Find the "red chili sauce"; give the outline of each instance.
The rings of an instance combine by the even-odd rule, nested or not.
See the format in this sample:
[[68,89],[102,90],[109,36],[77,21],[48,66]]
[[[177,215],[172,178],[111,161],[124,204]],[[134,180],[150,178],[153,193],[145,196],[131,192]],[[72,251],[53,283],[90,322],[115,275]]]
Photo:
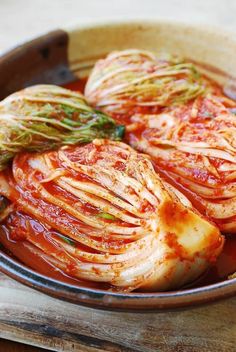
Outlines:
[[[25,241],[19,241],[10,239],[6,230],[4,230],[4,223],[1,229],[1,243],[3,246],[3,250],[7,252],[10,255],[16,257],[25,264],[38,272],[52,278],[68,283],[88,287],[98,287],[104,289],[108,289],[110,285],[83,281],[75,278],[73,278],[57,268],[46,260],[42,255],[38,255],[29,250]],[[232,273],[236,272],[236,235],[228,235],[225,244],[223,251],[217,260],[217,261],[205,274],[193,283],[187,286],[190,287],[195,287],[202,286],[224,280]],[[162,171],[157,168],[158,172],[167,180],[188,196],[191,201],[199,208],[199,204],[196,195],[174,181],[168,176],[168,171]],[[76,91],[83,92],[87,79],[79,79],[79,80],[67,84],[63,87]],[[128,123],[128,116],[126,122],[123,115],[121,122],[118,115],[116,118],[119,123]],[[92,209],[85,209],[90,211]]]
[[[224,248],[221,254],[218,258],[216,263],[200,278],[191,286],[195,287],[209,284],[224,280],[232,273],[236,272],[236,235],[232,235],[228,234],[225,243]],[[201,205],[197,198],[196,194],[185,188],[181,185],[168,176],[168,171],[160,170],[160,168],[156,167],[157,171],[161,174],[161,176],[174,186],[181,190],[200,211],[201,209]],[[69,84],[64,87],[77,91],[83,92],[86,84],[86,79],[80,79]],[[212,81],[215,91],[219,93],[219,94],[223,94],[222,88],[214,82]],[[124,124],[129,122],[129,118],[130,117],[126,116],[127,121],[122,114],[122,121],[119,120],[119,116],[116,117],[117,121]],[[133,137],[129,135],[127,139],[131,138]],[[142,133],[142,129],[138,132]],[[138,133],[137,131],[134,133]]]

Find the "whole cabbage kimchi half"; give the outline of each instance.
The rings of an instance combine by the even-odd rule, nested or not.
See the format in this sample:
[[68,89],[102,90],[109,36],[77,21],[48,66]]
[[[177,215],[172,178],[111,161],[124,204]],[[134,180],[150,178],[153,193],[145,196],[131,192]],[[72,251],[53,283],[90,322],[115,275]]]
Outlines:
[[179,287],[199,277],[216,258],[221,251],[224,240],[218,229],[205,218],[197,213],[185,196],[168,183],[162,181],[155,171],[148,157],[138,153],[126,144],[100,139],[86,145],[80,146],[61,147],[60,150],[41,153],[21,153],[15,157],[12,168],[0,176],[0,192],[10,201],[2,213],[2,231],[11,242],[23,243],[28,252],[39,255],[59,270],[76,279],[108,285],[111,289],[130,291],[135,289],[148,290],[165,290]]
[[167,181],[176,187],[187,196],[201,213],[209,217],[226,233],[236,233],[236,102],[231,100],[224,96],[219,86],[199,74],[193,64],[174,60],[158,59],[153,53],[137,50],[128,50],[110,54],[107,58],[97,63],[87,83],[86,92],[87,98],[90,103],[106,111],[119,121],[123,121],[127,125],[126,141],[136,149],[150,155],[157,169]]

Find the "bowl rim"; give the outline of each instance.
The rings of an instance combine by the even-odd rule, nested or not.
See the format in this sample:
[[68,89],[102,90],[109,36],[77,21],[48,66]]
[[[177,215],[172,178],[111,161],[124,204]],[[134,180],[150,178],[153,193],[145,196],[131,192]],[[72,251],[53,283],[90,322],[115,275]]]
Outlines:
[[[116,17],[109,16],[109,18],[100,18],[89,20],[88,19],[79,23],[77,21],[64,23],[59,28],[69,33],[75,31],[80,30],[104,27],[114,27],[122,25],[158,25],[156,24],[173,25],[178,26],[184,28],[190,28],[195,29],[200,32],[203,32],[207,31],[213,34],[215,33],[223,37],[227,35],[230,37],[230,40],[236,42],[235,31],[229,28],[225,28],[221,25],[213,24],[206,23],[198,21],[194,22],[187,21],[183,21],[179,19],[171,19],[163,17],[151,16],[145,15],[147,16],[141,16],[135,17],[131,16],[127,16],[123,19]],[[40,38],[45,32],[39,35],[34,38]],[[30,41],[25,41],[24,44]]]
[[[84,287],[68,283],[51,278],[36,271],[19,262],[0,250],[0,271],[8,276],[25,285],[60,299],[74,303],[97,308],[112,310],[151,310],[182,308],[212,302],[220,299],[234,296],[236,293],[236,278],[230,279],[204,286],[193,288],[172,291],[160,292],[138,292],[122,293]],[[141,307],[135,301],[143,301]],[[216,291],[219,294],[215,295]],[[186,297],[188,298],[186,302]]]
[[[208,303],[223,298],[232,296],[236,294],[236,278],[228,279],[204,286],[173,291],[159,292],[140,292],[124,293],[112,292],[100,289],[87,288],[57,280],[41,274],[8,255],[0,249],[0,271],[19,282],[24,284],[30,287],[60,299],[83,305],[91,306],[102,309],[142,311],[152,309],[170,309],[197,305],[203,303]],[[160,24],[181,26],[183,28],[190,28],[202,32],[206,30],[221,36],[226,36],[236,43],[234,31],[226,30],[214,25],[204,25],[197,23],[191,24],[187,22],[149,17],[143,18],[131,19],[99,20],[76,24],[61,26],[59,30],[63,30],[68,33],[85,29],[92,29],[106,26],[111,27],[136,24],[145,25],[156,25]],[[25,45],[29,45],[33,44],[34,40],[41,40],[45,35],[55,32],[51,31],[38,36],[36,36],[31,39],[17,45],[4,52],[0,52],[0,59],[12,53]]]

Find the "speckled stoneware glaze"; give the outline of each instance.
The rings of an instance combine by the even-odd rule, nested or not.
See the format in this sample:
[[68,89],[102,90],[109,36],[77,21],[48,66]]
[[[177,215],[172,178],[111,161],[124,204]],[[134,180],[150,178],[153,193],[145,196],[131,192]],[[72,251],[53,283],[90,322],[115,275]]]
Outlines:
[[[56,30],[18,47],[0,57],[0,98],[3,98],[13,92],[27,86],[38,83],[44,83],[65,84],[77,78],[86,76],[96,60],[113,50],[131,48],[140,48],[155,51],[163,51],[180,55],[197,62],[200,68],[219,82],[225,84],[236,75],[236,42],[235,35],[224,32],[218,29],[186,25],[174,22],[156,21],[131,21],[115,23],[81,26]],[[81,304],[107,309],[120,309],[124,310],[171,309],[204,303],[234,295],[236,291],[236,279],[227,280],[211,285],[196,288],[160,293],[137,293],[121,294],[75,286],[54,280],[39,274],[23,265],[7,255],[2,248],[0,252],[0,270],[20,282],[58,298]]]

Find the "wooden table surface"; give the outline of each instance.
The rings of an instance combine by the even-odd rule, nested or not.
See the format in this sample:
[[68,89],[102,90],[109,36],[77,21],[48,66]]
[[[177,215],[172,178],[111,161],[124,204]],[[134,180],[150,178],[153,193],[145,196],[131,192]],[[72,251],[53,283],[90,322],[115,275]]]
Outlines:
[[[98,310],[79,306],[52,298],[20,284],[0,274],[0,337],[36,345],[50,350],[72,352],[76,351],[81,352],[181,352],[236,352],[236,297],[212,304],[184,310],[154,313],[150,312],[138,313],[126,312],[124,313]],[[0,352],[4,349],[0,346]]]
[[[48,350],[92,352],[105,351],[121,352],[125,351],[158,352],[236,352],[236,297],[209,305],[184,311],[138,314],[105,312],[77,306],[59,301],[27,288],[0,274],[0,339],[0,352],[36,352],[42,349],[8,341],[7,339],[13,340],[43,347]],[[176,20],[206,24],[220,25],[232,31],[236,31],[235,15],[236,11],[236,0],[223,0],[168,0],[164,1],[148,0],[129,1],[125,0],[29,0],[0,0],[0,52],[4,51],[23,41],[64,24],[70,24],[95,20],[108,19],[118,17],[123,19],[129,17],[137,18],[148,17],[166,18]]]
[[0,350],[6,352],[40,352],[50,351],[48,350],[42,349],[37,347],[33,347],[29,345],[21,344],[19,344],[19,343],[6,340],[0,339]]

